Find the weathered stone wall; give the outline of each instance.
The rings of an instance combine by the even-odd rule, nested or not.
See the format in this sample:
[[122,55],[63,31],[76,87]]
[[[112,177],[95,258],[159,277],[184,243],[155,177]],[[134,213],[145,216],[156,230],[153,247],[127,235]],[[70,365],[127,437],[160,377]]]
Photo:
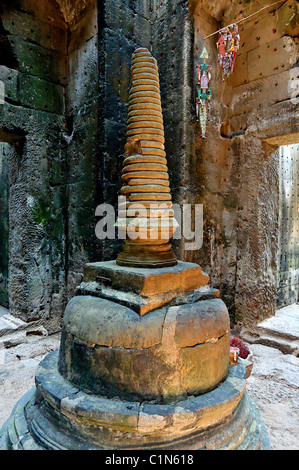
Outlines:
[[206,36],[224,25],[240,19],[267,5],[265,0],[256,2],[217,0],[201,1],[159,0],[48,1],[16,0],[1,4],[0,44],[0,78],[5,84],[5,104],[0,106],[0,140],[10,142],[13,150],[11,160],[11,212],[16,215],[11,221],[11,310],[26,320],[41,318],[59,323],[67,298],[72,296],[86,261],[115,259],[122,242],[113,240],[98,241],[95,236],[95,207],[102,202],[117,206],[125,137],[130,76],[131,55],[136,47],[147,47],[158,61],[169,173],[174,203],[204,204],[204,247],[197,251],[184,251],[184,240],[175,240],[175,250],[179,258],[199,263],[209,273],[213,287],[219,287],[234,319],[252,322],[274,313],[277,281],[278,215],[278,146],[298,140],[292,83],[297,79],[297,6],[295,1],[289,0],[282,5],[265,11],[240,25],[241,45],[234,74],[223,83],[217,61],[216,36],[206,41],[213,68],[213,101],[207,141],[202,141],[195,115],[195,68]]
[[[116,207],[120,186],[120,176],[125,138],[131,55],[135,47],[147,46],[159,64],[162,103],[165,125],[166,149],[169,165],[171,185],[175,203],[200,203],[204,204],[204,246],[200,251],[185,252],[183,240],[175,242],[176,252],[181,259],[198,262],[210,274],[212,285],[220,288],[231,313],[231,318],[250,323],[274,313],[276,300],[278,232],[278,154],[275,149],[287,139],[296,139],[296,113],[294,102],[290,99],[294,90],[291,84],[297,77],[296,62],[297,6],[294,0],[265,11],[241,25],[241,47],[236,64],[236,70],[229,80],[222,82],[214,36],[207,41],[213,67],[213,103],[207,143],[199,138],[199,126],[196,122],[194,101],[195,65],[199,60],[204,37],[225,24],[241,19],[267,5],[266,1],[257,2],[254,6],[245,1],[240,2],[214,1],[190,2],[176,0],[151,2],[143,0],[120,2],[107,1],[99,3],[98,22],[98,51],[99,85],[97,152],[98,176],[95,201],[110,203]],[[89,241],[73,245],[83,247],[78,253],[82,254],[74,268],[74,279],[79,279],[80,267],[88,252],[90,259],[114,259],[120,248],[120,242],[106,240],[102,243],[94,239],[94,248],[88,251]],[[74,226],[74,239],[78,238],[78,229]],[[92,143],[94,132],[89,135]],[[84,227],[88,230],[88,218]],[[91,197],[89,206],[92,213]],[[83,233],[81,239],[86,240]]]
[[[216,46],[217,35],[205,41],[211,55],[211,63],[213,67],[213,91],[214,95],[210,122],[208,128],[208,141],[204,142],[197,137],[195,169],[204,186],[205,242],[204,249],[193,255],[193,260],[199,262],[210,274],[213,286],[221,288],[222,294],[230,310],[232,318],[250,323],[275,313],[277,269],[276,259],[278,246],[278,210],[279,182],[277,146],[297,140],[296,109],[292,84],[298,75],[297,59],[298,43],[298,14],[296,2],[289,1],[281,5],[266,10],[240,25],[241,43],[234,74],[225,82],[221,82]],[[217,2],[197,2],[194,13],[195,29],[195,61],[199,63],[199,54],[203,45],[203,38],[220,27],[245,17],[265,6],[269,2],[257,2],[253,7],[247,2],[228,2]]]
[[298,209],[299,201],[299,144],[280,147],[279,158],[280,193],[279,202],[279,240],[278,263],[278,280],[277,301],[279,308],[299,301],[299,213]]
[[[203,38],[225,24],[237,20],[265,6],[267,2],[261,2],[253,8],[245,2],[196,2],[188,8],[188,2],[172,0],[157,2],[142,16],[136,5],[146,6],[148,2],[135,2],[136,16],[128,33],[128,9],[118,18],[108,1],[105,5],[105,21],[110,27],[104,28],[106,44],[110,53],[111,75],[109,61],[104,78],[104,110],[108,115],[103,136],[112,136],[107,142],[103,137],[103,200],[116,206],[125,133],[129,80],[119,76],[118,86],[124,93],[121,98],[116,82],[117,71],[123,69],[120,61],[113,63],[119,52],[128,69],[133,48],[140,45],[149,47],[159,65],[162,103],[165,126],[166,148],[172,191],[175,203],[204,204],[204,246],[200,251],[184,251],[184,240],[174,242],[179,258],[200,263],[209,274],[213,286],[221,289],[222,295],[230,310],[232,319],[251,321],[273,314],[275,309],[277,269],[276,260],[278,233],[278,155],[275,151],[279,142],[266,143],[266,139],[295,132],[295,108],[290,99],[290,79],[295,78],[296,46],[296,3],[288,2],[276,11],[267,10],[240,27],[242,40],[235,73],[228,81],[223,82],[220,67],[217,62],[216,36],[206,42],[210,52],[213,69],[213,103],[207,143],[200,139],[200,129],[195,117],[195,67],[204,43]],[[150,38],[136,34],[136,18],[147,17]],[[119,249],[119,244],[105,241],[103,259],[113,259]],[[116,33],[118,25],[122,25],[121,38],[126,37],[125,45],[108,42]],[[256,76],[258,56],[264,55],[265,68],[260,67]],[[109,113],[119,112],[118,120]],[[275,58],[269,57],[269,44]],[[113,4],[116,11],[120,11],[118,4]],[[256,104],[256,95],[260,101]]]
[[67,183],[66,192],[67,196],[66,257],[66,263],[68,287],[68,298],[73,296],[75,287],[80,284],[82,268],[86,262],[100,256],[97,251],[98,245],[95,235],[95,210],[97,202],[99,188],[98,169],[102,164],[98,153],[98,137],[99,76],[98,49],[99,45],[98,30],[98,10],[96,1],[91,1],[83,11],[72,10],[71,23],[68,30],[68,82],[66,88],[66,126],[64,137],[66,144],[67,160],[66,175]]
[[52,1],[39,2],[38,9],[35,1],[26,0],[20,1],[1,2],[0,27],[1,40],[5,45],[5,54],[1,56],[0,71],[0,80],[4,82],[5,90],[5,103],[0,105],[0,140],[11,144],[12,150],[9,163],[10,181],[10,254],[9,275],[10,307],[11,313],[28,321],[42,318],[47,323],[52,313],[54,323],[61,315],[63,309],[65,294],[64,258],[65,250],[64,236],[65,214],[63,209],[65,194],[65,150],[61,138],[61,131],[63,127],[65,102],[64,91],[67,79],[66,59],[67,31],[56,3]]
[[114,257],[119,250],[120,242],[101,242],[95,238],[95,207],[102,202],[117,204],[126,127],[131,55],[136,47],[143,45],[150,46],[150,2],[96,2],[71,2],[48,0],[38,6],[33,0],[15,1],[2,4],[0,33],[1,51],[0,78],[5,84],[5,104],[0,106],[1,140],[12,144],[14,156],[11,160],[10,198],[11,202],[10,238],[10,306],[12,313],[28,321],[37,319],[50,320],[50,328],[55,329],[59,326],[66,301],[73,295],[75,288],[80,282],[85,262]]
[[[156,7],[153,12],[152,27],[152,52],[158,63],[160,78],[162,108],[165,130],[165,148],[167,156],[173,202],[178,204],[193,203],[192,195],[199,190],[194,188],[193,173],[194,135],[192,124],[193,98],[193,24],[187,1],[170,0],[157,2]],[[174,248],[179,259],[189,261],[188,253],[184,251],[184,240],[173,240]]]
[[[143,1],[135,0],[115,1],[105,0],[99,4],[99,21],[100,29],[99,52],[100,88],[99,117],[99,178],[102,190],[98,201],[112,204],[116,209],[121,185],[121,173],[126,135],[127,113],[131,81],[130,72],[132,54],[136,48],[141,46],[150,48],[151,38],[151,2],[147,0]],[[103,260],[115,259],[120,250],[121,241],[106,240],[101,244]]]
[[9,254],[8,256],[9,238],[9,162],[10,145],[6,143],[0,143],[0,220],[0,254],[1,252],[0,260],[0,306],[8,307],[9,303],[8,294],[8,262]]
[[27,321],[41,319],[51,331],[59,328],[65,305],[80,280],[80,274],[86,261],[92,259],[96,250],[94,231],[98,173],[97,137],[98,133],[98,53],[97,2],[88,2],[88,6],[80,4],[76,10],[60,10],[56,1],[48,0],[37,6],[35,1],[23,0],[4,3],[1,8],[1,23],[0,38],[7,51],[0,65],[0,77],[5,87],[5,104],[0,106],[0,140],[10,142],[13,150],[10,165],[10,255],[9,272],[10,308],[12,313]]

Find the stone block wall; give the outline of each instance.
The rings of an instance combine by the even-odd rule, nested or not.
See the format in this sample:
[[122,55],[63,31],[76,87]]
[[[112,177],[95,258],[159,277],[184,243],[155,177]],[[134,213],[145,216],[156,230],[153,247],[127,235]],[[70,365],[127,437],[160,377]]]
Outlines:
[[[158,61],[165,128],[166,146],[172,193],[176,203],[204,204],[204,246],[200,251],[184,251],[184,240],[174,242],[178,258],[199,263],[209,273],[213,287],[221,287],[222,296],[230,309],[232,322],[239,320],[251,323],[275,313],[276,304],[278,229],[278,200],[279,184],[277,147],[287,140],[296,140],[296,108],[291,98],[293,91],[292,85],[297,77],[296,63],[298,11],[296,2],[289,0],[281,6],[265,10],[240,26],[241,46],[236,65],[236,72],[223,83],[217,59],[215,37],[205,41],[210,51],[213,68],[213,104],[208,129],[209,137],[207,143],[200,140],[200,129],[195,117],[195,66],[204,43],[203,38],[220,27],[249,15],[269,4],[263,0],[253,5],[248,2],[159,0],[107,1],[98,3],[98,54],[99,88],[97,150],[97,178],[96,201],[117,204],[125,138],[131,55],[136,47],[147,46]],[[102,243],[95,240],[94,247],[88,253],[87,242],[74,272],[80,273],[80,266],[86,252],[92,259],[114,259],[122,242],[106,240]]]
[[0,106],[0,141],[11,143],[12,155],[10,166],[10,312],[27,321],[40,319],[53,331],[59,327],[66,302],[73,294],[81,279],[85,262],[115,257],[121,245],[117,241],[101,243],[95,236],[95,208],[102,202],[117,204],[125,136],[130,75],[131,55],[136,47],[144,45],[150,47],[150,2],[114,2],[46,0],[39,7],[34,0],[15,0],[1,4],[0,40],[7,53],[0,55],[0,78],[5,88],[5,104]]
[[207,143],[196,138],[197,167],[204,183],[203,194],[205,222],[205,248],[192,256],[209,272],[214,287],[220,287],[224,298],[230,310],[232,321],[244,321],[250,324],[275,313],[277,291],[276,287],[277,277],[279,174],[278,146],[298,141],[298,130],[296,102],[294,98],[294,88],[298,75],[298,7],[296,2],[290,1],[264,11],[239,25],[241,42],[234,73],[222,83],[220,75],[220,67],[217,62],[216,35],[203,42],[203,38],[224,25],[240,20],[266,6],[268,2],[255,2],[254,6],[245,1],[226,3],[226,10],[220,9],[224,2],[196,2],[194,13],[195,35],[195,61],[199,64],[199,55],[204,42],[209,49],[213,71],[212,87],[214,95]]
[[[201,250],[185,251],[184,240],[175,240],[175,251],[180,259],[199,263],[210,275],[212,286],[221,288],[222,296],[229,308],[232,321],[241,320],[250,323],[275,313],[276,300],[278,228],[279,159],[277,149],[281,145],[298,141],[294,89],[298,75],[297,59],[298,5],[292,0],[266,10],[240,25],[241,43],[234,74],[223,83],[217,59],[216,36],[204,41],[205,36],[266,6],[266,0],[256,2],[217,0],[91,0],[46,0],[37,4],[34,0],[2,1],[0,16],[0,53],[0,79],[5,85],[5,104],[0,106],[0,141],[11,144],[11,211],[16,215],[11,220],[11,311],[25,320],[42,319],[58,328],[65,304],[80,281],[85,262],[113,259],[120,250],[121,240],[98,241],[95,236],[95,207],[103,202],[117,206],[124,149],[130,77],[131,55],[136,47],[147,47],[158,61],[165,128],[166,148],[173,198],[175,203],[204,204],[204,244]],[[195,68],[204,42],[209,49],[213,71],[213,99],[207,141],[200,140],[200,129],[195,116]]]

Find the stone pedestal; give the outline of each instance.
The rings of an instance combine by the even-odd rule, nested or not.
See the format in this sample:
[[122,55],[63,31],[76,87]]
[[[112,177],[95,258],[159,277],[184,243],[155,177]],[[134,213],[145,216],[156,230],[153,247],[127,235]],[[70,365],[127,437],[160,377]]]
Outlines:
[[219,387],[203,395],[189,397],[166,404],[151,402],[132,401],[116,398],[109,398],[88,393],[69,383],[58,371],[58,352],[49,354],[41,363],[37,371],[36,378],[37,388],[31,390],[20,400],[1,432],[0,449],[31,450],[148,450],[152,449],[173,450],[265,450],[270,448],[269,438],[258,411],[245,390],[245,371],[243,365],[231,366],[227,378]]
[[[179,261],[175,267],[166,267],[157,269],[125,267],[117,265],[115,260],[108,262],[100,262],[87,264],[84,271],[84,281],[78,290],[78,293],[96,295],[116,302],[124,305],[130,308],[142,316],[177,299],[180,303],[183,295],[186,303],[189,297],[193,295],[196,291],[197,296],[204,296],[211,290],[206,288],[210,279],[197,264]],[[189,301],[194,301],[194,297]],[[215,295],[218,295],[215,290]]]
[[241,364],[229,367],[229,319],[227,310],[217,291],[207,287],[208,278],[197,265],[179,262],[177,266],[157,270],[120,267],[114,262],[90,264],[86,266],[84,281],[66,308],[60,350],[50,354],[41,362],[36,374],[36,388],[26,394],[18,404],[0,433],[0,448],[31,449],[256,449],[269,449],[269,441],[258,412],[245,391],[245,369]]

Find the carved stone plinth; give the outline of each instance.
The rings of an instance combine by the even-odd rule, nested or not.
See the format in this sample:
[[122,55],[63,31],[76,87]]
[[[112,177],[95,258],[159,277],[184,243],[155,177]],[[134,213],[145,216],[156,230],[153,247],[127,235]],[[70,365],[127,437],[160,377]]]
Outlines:
[[[206,295],[211,291],[206,287],[210,279],[197,264],[178,261],[177,266],[154,269],[125,267],[117,265],[115,261],[108,262],[99,262],[87,264],[84,271],[84,281],[79,288],[78,293],[97,295],[117,302],[129,307],[135,311],[140,315],[143,315],[158,308],[168,304],[172,301],[175,303],[175,299],[184,296],[189,299],[195,298]],[[218,291],[213,293],[213,297],[219,295]]]
[[[229,318],[225,305],[218,296],[218,292],[205,286],[207,278],[196,265],[181,263],[166,274],[160,270],[126,270],[110,262],[86,265],[86,277],[78,295],[69,302],[65,312],[60,350],[50,354],[41,362],[36,374],[36,388],[26,394],[18,404],[0,433],[0,449],[173,449],[266,449],[270,446],[267,433],[257,410],[245,392],[246,372],[241,363],[237,366],[229,366]],[[172,286],[177,293],[176,298],[161,307],[143,315],[117,300],[130,287],[136,297],[142,294],[161,295]],[[104,281],[110,285],[114,298],[103,295],[98,281]],[[91,293],[83,291],[91,283],[94,289]],[[179,288],[184,278],[186,291]],[[157,282],[165,277],[165,283]],[[117,290],[120,285],[124,291]]]
[[58,371],[58,351],[50,354],[41,363],[37,371],[36,378],[37,388],[32,389],[19,401],[10,417],[0,432],[0,450],[10,449],[19,450],[134,450],[142,449],[181,450],[265,450],[271,447],[266,429],[260,418],[259,412],[245,391],[245,368],[241,365],[231,366],[226,380],[215,390],[196,397],[192,396],[167,404],[124,400],[117,398],[109,398],[86,393],[63,378]]

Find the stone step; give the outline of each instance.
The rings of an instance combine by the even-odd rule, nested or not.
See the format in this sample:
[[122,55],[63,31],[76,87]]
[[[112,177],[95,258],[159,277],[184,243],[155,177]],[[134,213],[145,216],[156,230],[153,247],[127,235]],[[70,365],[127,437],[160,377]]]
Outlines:
[[278,336],[283,339],[292,340],[299,340],[299,304],[294,304],[277,310],[275,316],[267,319],[263,321],[257,325],[258,331],[259,331],[265,334],[271,334],[271,336]]
[[41,336],[48,336],[47,330],[42,326],[32,326],[27,328],[29,329],[19,331],[9,334],[0,337],[0,350],[15,347],[21,344],[32,342],[39,340]]
[[[225,424],[219,428],[220,440],[224,440],[225,444],[222,446],[217,446],[218,439],[210,441],[215,444],[210,447],[219,450],[259,450],[270,449],[270,444],[267,432],[265,427],[261,421],[259,412],[249,397],[247,397],[247,402],[241,414],[245,412],[246,418],[243,426],[241,421],[234,422],[227,427]],[[37,441],[33,439],[28,426],[25,410],[28,403],[34,400],[35,390],[31,389],[18,403],[15,408],[13,413],[2,429],[2,433],[0,436],[0,450],[42,450],[46,448],[58,450],[64,450],[57,446],[57,433],[59,434],[60,430],[56,428],[52,430],[55,434],[51,435],[51,429],[47,427],[47,444],[44,448]],[[65,440],[67,436],[63,434],[62,439]],[[202,448],[209,449],[210,445]],[[30,428],[35,423],[31,422]],[[38,431],[33,426],[34,432]],[[231,435],[231,431],[234,431],[234,435]],[[191,444],[190,450],[194,449]]]
[[17,346],[19,345],[27,342],[26,331],[17,331],[17,332],[10,334],[5,335],[1,337],[0,338],[0,349],[6,349]]
[[282,353],[287,354],[293,354],[297,356],[299,356],[299,340],[295,341],[291,341],[280,338],[275,336],[269,335],[261,335],[257,343],[260,344],[270,347],[273,347],[281,351]]
[[294,334],[287,332],[283,328],[279,329],[278,322],[276,323],[277,327],[275,329],[271,327],[272,325],[268,327],[266,325],[261,324],[257,325],[256,330],[255,330],[259,335],[264,334],[268,334],[274,337],[276,337],[290,341],[294,341],[299,340],[299,336],[294,330]]
[[267,319],[252,328],[244,328],[241,330],[240,337],[246,342],[250,344],[260,344],[278,349],[285,354],[292,354],[299,357],[299,304],[296,304],[280,309],[276,312],[275,316]]
[[291,354],[299,357],[299,340],[289,340],[281,338],[279,336],[268,334],[258,334],[246,331],[241,331],[241,339],[250,344],[259,344],[270,347],[275,348],[279,350],[284,354]]

